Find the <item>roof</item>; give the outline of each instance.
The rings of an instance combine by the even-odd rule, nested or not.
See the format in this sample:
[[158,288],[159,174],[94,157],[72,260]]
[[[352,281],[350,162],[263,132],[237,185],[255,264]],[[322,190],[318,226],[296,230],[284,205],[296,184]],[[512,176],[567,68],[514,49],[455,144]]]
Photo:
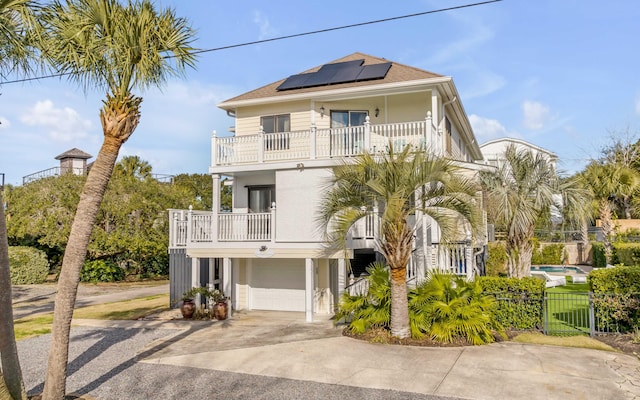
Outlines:
[[559,157],[555,153],[551,151],[521,139],[505,137],[506,138],[501,138],[492,140],[485,143],[479,146],[481,150],[485,147],[494,144],[502,142],[510,142],[516,144],[522,145],[536,150],[536,151],[544,153],[548,155],[549,157],[557,159]]
[[[341,83],[329,85],[309,87],[278,91],[277,88],[287,79],[285,78],[254,90],[245,93],[225,101],[218,106],[225,109],[226,103],[241,101],[292,95],[290,94],[309,93],[315,93],[328,90],[366,86],[390,83],[394,83],[445,77],[442,75],[394,62],[391,62],[391,67],[385,77],[382,79]],[[372,65],[386,63],[390,61],[383,58],[376,57],[362,53],[357,52],[332,61],[326,64],[330,64],[364,59],[363,65]],[[302,72],[303,74],[315,72],[319,71],[323,64]]]
[[56,160],[60,160],[68,158],[84,159],[88,159],[92,157],[94,157],[93,156],[81,150],[76,148],[71,148],[73,149],[68,150],[61,154],[55,157]]

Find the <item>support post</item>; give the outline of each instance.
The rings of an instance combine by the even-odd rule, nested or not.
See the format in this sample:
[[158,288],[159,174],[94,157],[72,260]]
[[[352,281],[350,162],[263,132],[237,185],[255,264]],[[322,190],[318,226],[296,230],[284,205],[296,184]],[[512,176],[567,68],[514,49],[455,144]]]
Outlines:
[[[194,288],[199,287],[200,277],[199,258],[191,258],[191,287]],[[194,299],[195,303],[197,309],[199,309],[201,305],[201,296],[197,295],[196,299]]]
[[271,222],[269,227],[270,231],[271,242],[274,243],[276,242],[276,203],[272,201],[271,210]]
[[426,125],[425,136],[424,140],[425,146],[425,151],[427,147],[431,150],[435,152],[437,150],[435,146],[436,144],[434,136],[433,128],[432,115],[431,111],[427,111],[427,114],[425,119]]
[[344,258],[339,258],[337,264],[338,272],[337,270],[338,277],[337,281],[338,289],[338,304],[340,299],[345,291],[346,283],[346,263]]
[[306,258],[305,261],[305,312],[306,322],[313,322],[314,300],[315,285],[315,281],[314,260],[310,258]]
[[311,124],[310,137],[310,159],[316,159],[317,155],[317,128],[314,122]]
[[364,149],[360,149],[363,150],[367,151],[370,151],[371,143],[371,138],[370,121],[370,117],[367,115],[365,119],[364,128]]
[[193,221],[192,217],[193,213],[193,207],[194,206],[190,205],[189,210],[187,214],[187,223],[186,236],[185,245],[187,246],[191,243],[192,237],[192,229]]
[[215,166],[219,165],[218,160],[218,153],[217,138],[217,134],[216,130],[213,130],[211,138],[211,166]]
[[[222,275],[222,282],[221,287],[223,292],[225,296],[229,298],[229,302],[233,299],[232,284],[232,262],[231,258],[223,258]],[[231,311],[233,308],[233,304],[229,304],[229,315],[231,315]]]
[[264,137],[265,134],[263,126],[260,126],[260,130],[258,136],[258,162],[260,163],[264,162],[264,150],[265,146]]
[[212,198],[212,211],[213,213],[211,227],[211,234],[212,242],[214,243],[218,242],[218,238],[219,232],[218,228],[219,224],[220,202],[220,175],[216,174],[212,174],[212,191],[213,189]]

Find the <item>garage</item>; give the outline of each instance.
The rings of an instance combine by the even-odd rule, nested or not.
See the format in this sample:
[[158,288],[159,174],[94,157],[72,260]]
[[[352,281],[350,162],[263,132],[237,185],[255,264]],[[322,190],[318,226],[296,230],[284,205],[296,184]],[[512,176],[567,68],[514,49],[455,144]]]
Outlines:
[[257,260],[253,259],[251,267],[250,308],[258,310],[296,311],[305,312],[305,269],[304,260],[296,259],[265,259]]

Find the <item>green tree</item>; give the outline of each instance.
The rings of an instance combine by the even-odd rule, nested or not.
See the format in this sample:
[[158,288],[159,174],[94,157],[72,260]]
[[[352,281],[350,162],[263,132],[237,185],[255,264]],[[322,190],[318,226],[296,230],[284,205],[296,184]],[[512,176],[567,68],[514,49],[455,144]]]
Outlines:
[[152,166],[148,162],[143,160],[138,156],[125,156],[114,166],[114,176],[119,176],[138,179],[141,180],[147,179],[152,177]]
[[192,205],[197,210],[211,210],[212,206],[212,199],[213,189],[212,191],[213,180],[209,174],[189,174],[183,173],[175,176],[173,180],[173,184],[181,188],[187,192],[190,199],[192,199],[193,203],[186,206]]
[[[14,334],[12,303],[12,290],[10,276],[8,252],[8,244],[3,197],[1,192],[4,188],[0,187],[0,368],[0,398],[26,399],[26,393],[24,387]],[[37,3],[29,0],[0,0],[0,78],[11,72],[25,73],[30,71],[34,57],[34,49],[32,45],[37,25],[35,21],[34,11]]]
[[374,209],[379,209],[380,217],[379,247],[390,269],[391,303],[391,314],[390,329],[393,336],[403,338],[410,335],[407,298],[406,267],[410,259],[414,239],[415,227],[408,224],[409,216],[419,211],[432,217],[439,225],[445,240],[477,227],[476,185],[464,176],[464,172],[449,160],[433,156],[424,151],[412,152],[409,145],[400,152],[395,152],[391,145],[389,152],[381,155],[365,153],[335,168],[333,179],[321,206],[321,221],[327,232],[329,243],[338,248],[345,249],[348,232],[357,221],[365,217]]
[[140,107],[142,100],[134,91],[162,85],[170,76],[181,75],[187,66],[193,66],[195,61],[191,45],[195,34],[185,19],[179,18],[169,9],[158,11],[151,0],[130,1],[124,5],[116,0],[68,0],[64,2],[55,1],[44,9],[41,19],[44,29],[44,38],[41,45],[45,59],[59,73],[80,84],[86,89],[93,87],[107,91],[100,113],[104,141],[85,183],[71,229],[58,282],[52,329],[52,341],[43,396],[44,400],[63,399],[65,392],[70,326],[80,273],[99,208],[121,147],[135,130],[140,119]]
[[[508,259],[508,276],[521,278],[530,275],[531,260],[533,252],[533,242],[535,226],[542,216],[548,215],[551,208],[562,209],[561,194],[563,189],[553,166],[545,156],[540,153],[534,154],[531,150],[519,149],[512,145],[505,150],[505,163],[496,170],[489,170],[481,171],[480,178],[494,216],[496,224],[506,231],[506,248]],[[578,197],[572,196],[566,196],[567,201],[580,201]],[[576,208],[572,203],[563,205],[567,207]]]

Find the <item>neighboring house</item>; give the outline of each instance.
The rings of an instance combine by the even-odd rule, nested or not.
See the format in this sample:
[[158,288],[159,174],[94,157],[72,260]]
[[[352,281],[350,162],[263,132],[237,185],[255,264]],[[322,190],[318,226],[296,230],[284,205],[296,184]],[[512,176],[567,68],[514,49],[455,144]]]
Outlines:
[[[454,159],[473,175],[481,167],[482,156],[452,78],[360,53],[356,53],[232,98],[217,105],[235,119],[232,137],[218,137],[215,133],[211,139],[212,162],[209,171],[213,180],[213,211],[170,210],[170,254],[171,302],[174,306],[188,288],[209,283],[223,289],[234,309],[301,311],[310,322],[314,313],[332,313],[344,290],[354,291],[367,264],[381,257],[376,251],[377,220],[373,214],[354,228],[348,242],[350,262],[344,259],[344,252],[327,252],[317,220],[317,212],[333,167],[365,151],[385,152],[390,143],[398,147],[410,145]],[[416,246],[408,272],[409,279],[419,280],[430,269],[439,268],[470,277],[476,273],[474,252],[484,244],[484,238],[474,238],[461,227],[463,233],[456,243],[440,243],[440,231],[434,221],[423,215],[415,215]],[[220,176],[233,178],[233,212],[220,212]]]
[[514,145],[519,150],[531,150],[534,155],[543,154],[550,161],[556,171],[558,157],[555,153],[533,144],[520,139],[512,138],[500,138],[484,143],[480,147],[484,160],[485,164],[497,167],[501,167],[505,160],[504,154],[506,149],[509,145]]
[[86,175],[89,168],[86,161],[93,156],[77,148],[73,148],[55,157],[55,159],[60,161],[60,166],[54,167],[28,175],[23,177],[23,184],[25,184],[40,179],[53,176],[58,176],[67,173],[72,173],[78,175]]

